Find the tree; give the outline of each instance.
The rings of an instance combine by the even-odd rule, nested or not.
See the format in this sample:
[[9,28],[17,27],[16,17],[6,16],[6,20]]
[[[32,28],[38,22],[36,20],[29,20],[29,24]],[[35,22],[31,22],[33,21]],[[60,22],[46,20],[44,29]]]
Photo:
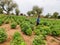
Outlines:
[[3,9],[1,7],[0,9],[0,14],[2,14],[3,13]]
[[33,10],[35,13],[35,14],[40,15],[41,14],[43,9],[38,7],[39,6],[35,6],[34,5]]
[[38,7],[39,6],[34,6],[32,10],[27,12],[27,13],[30,17],[31,13],[33,15],[40,15],[41,14],[43,9]]
[[21,13],[19,14],[22,16],[25,14]]
[[33,11],[29,11],[26,13],[30,16],[35,14],[36,13],[32,10]]
[[15,11],[16,15],[19,15],[20,12],[18,8],[16,8]]
[[11,12],[9,11],[12,11],[16,6],[17,8],[17,4],[15,3],[11,0],[0,0],[0,6],[3,10],[4,11],[8,14]]
[[53,18],[57,18],[59,14],[58,12],[54,12],[53,14]]
[[60,19],[60,15],[59,14],[58,19]]
[[29,11],[26,13],[30,16],[32,14],[31,11]]
[[13,11],[11,14],[12,15],[14,15]]
[[48,13],[45,17],[45,18],[49,18],[50,17],[50,13]]

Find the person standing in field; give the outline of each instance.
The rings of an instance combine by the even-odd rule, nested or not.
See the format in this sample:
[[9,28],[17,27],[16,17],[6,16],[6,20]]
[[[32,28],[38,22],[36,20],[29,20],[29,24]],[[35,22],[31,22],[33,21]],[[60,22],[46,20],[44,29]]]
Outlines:
[[40,15],[38,15],[36,22],[36,26],[38,26],[40,23]]

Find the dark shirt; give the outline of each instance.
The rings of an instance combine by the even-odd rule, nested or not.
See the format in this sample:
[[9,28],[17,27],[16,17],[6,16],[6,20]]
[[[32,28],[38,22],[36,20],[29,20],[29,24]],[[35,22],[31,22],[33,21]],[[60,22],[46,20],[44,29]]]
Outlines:
[[40,18],[37,18],[37,23],[41,22],[40,21]]

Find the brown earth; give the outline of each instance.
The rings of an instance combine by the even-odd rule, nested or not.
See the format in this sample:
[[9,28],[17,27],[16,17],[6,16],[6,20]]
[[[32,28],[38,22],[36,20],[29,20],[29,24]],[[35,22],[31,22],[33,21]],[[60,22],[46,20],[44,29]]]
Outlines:
[[25,41],[27,45],[32,45],[32,40],[34,39],[34,35],[30,36],[27,36],[22,33],[20,28],[18,24],[16,28],[17,29],[11,29],[9,24],[2,24],[4,25],[0,26],[0,28],[2,28],[6,29],[6,33],[8,34],[8,38],[5,42],[0,44],[1,45],[10,45],[11,40],[12,40],[13,35],[17,30],[19,32]]
[[47,45],[60,45],[60,41],[58,39],[57,41],[58,37],[57,39],[55,38],[51,36],[48,36],[46,37],[47,41]]
[[[27,45],[32,45],[32,42],[34,38],[34,37],[33,33],[32,36],[27,36],[21,32],[21,28],[20,28],[18,24],[16,28],[17,29],[11,29],[9,24],[2,24],[4,25],[0,26],[0,28],[5,28],[6,30],[7,35],[8,33],[8,37],[6,41],[5,42],[0,44],[1,45],[10,45],[11,39],[12,41],[13,34],[17,31],[20,33]],[[60,41],[55,38],[51,36],[47,36],[46,40],[47,38],[47,45],[60,45]],[[60,38],[60,37],[58,38],[59,40]]]

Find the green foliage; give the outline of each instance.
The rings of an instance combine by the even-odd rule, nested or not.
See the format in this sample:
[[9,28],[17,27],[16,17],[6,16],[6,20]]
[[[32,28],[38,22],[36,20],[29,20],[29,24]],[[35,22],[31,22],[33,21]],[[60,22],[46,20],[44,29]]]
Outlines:
[[20,34],[21,33],[15,32],[13,36],[13,38],[10,45],[26,45]]
[[34,31],[35,35],[40,35],[41,33],[40,34],[40,29],[35,29]]
[[3,22],[0,18],[0,27],[3,23]]
[[49,23],[45,21],[46,22],[42,22],[43,24],[43,25],[47,26],[51,25]]
[[27,12],[27,13],[29,16],[32,15],[40,15],[41,14],[43,9],[37,6],[34,6],[32,10]]
[[15,9],[16,16],[17,14],[18,16],[20,12],[19,9]]
[[30,26],[26,23],[21,26],[22,28],[22,30],[25,34],[30,36],[31,34],[32,36],[32,30]]
[[45,17],[45,18],[49,18],[51,14],[49,12]]
[[32,34],[32,29],[30,28],[26,30],[25,31],[26,35],[27,35],[31,36]]
[[12,29],[15,29],[17,25],[16,23],[12,23],[11,26]]
[[5,22],[5,24],[8,24],[9,22],[8,18]]
[[54,18],[57,18],[59,14],[58,12],[54,12],[53,15]]
[[11,11],[15,8],[18,7],[16,6],[18,5],[11,0],[0,0],[0,7],[2,7],[3,11],[6,11],[8,15],[10,12]]
[[60,19],[60,16],[58,16],[58,19]]
[[42,31],[42,34],[45,35],[50,35],[51,31],[49,27],[45,26],[44,26],[41,31]]
[[37,15],[40,15],[42,12],[42,8],[37,7],[39,6],[34,6],[33,9],[34,13],[35,11]]
[[26,13],[30,16],[32,14],[31,11],[29,11]]
[[46,41],[44,39],[43,35],[38,35],[40,36],[36,36],[33,41],[33,45],[46,45]]
[[31,24],[30,26],[33,32],[35,26]]
[[52,32],[51,32],[53,36],[60,36],[60,30],[52,30]]
[[5,31],[5,29],[1,28],[0,29],[0,43],[4,42],[5,40],[6,42],[7,36],[7,35]]
[[4,9],[0,8],[0,14],[3,14],[3,10]]

